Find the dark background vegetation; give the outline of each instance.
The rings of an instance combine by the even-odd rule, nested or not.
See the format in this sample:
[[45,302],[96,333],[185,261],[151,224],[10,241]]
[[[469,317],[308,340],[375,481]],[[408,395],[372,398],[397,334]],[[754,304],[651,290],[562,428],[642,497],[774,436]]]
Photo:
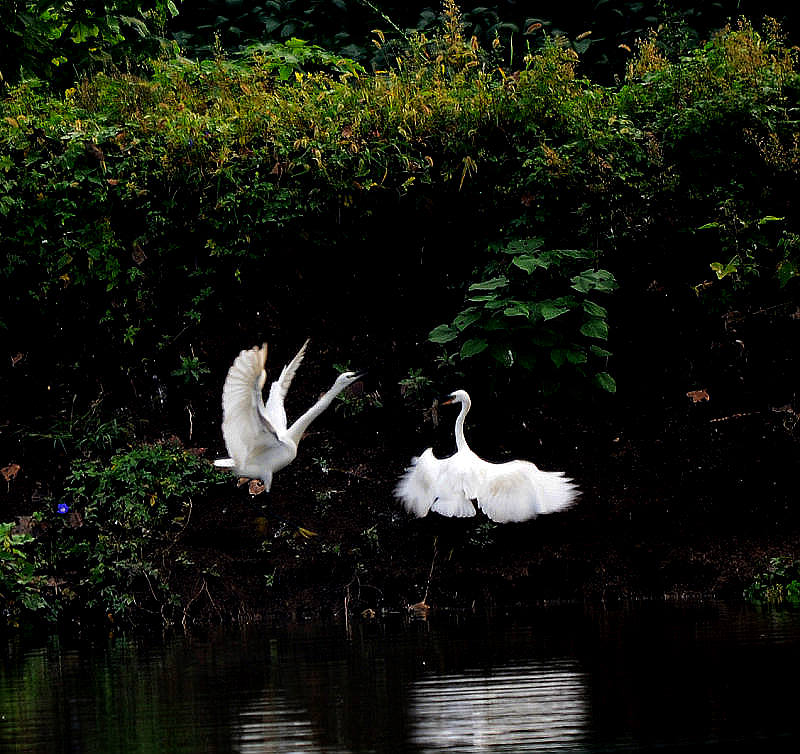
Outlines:
[[[74,3],[53,14],[22,0],[0,3],[3,106],[0,159],[3,304],[0,325],[2,564],[0,587],[8,619],[105,621],[239,619],[340,608],[401,607],[426,598],[438,606],[506,605],[540,599],[703,593],[739,594],[777,556],[759,585],[795,579],[797,446],[798,100],[795,17],[765,4],[727,3],[513,3],[456,9],[341,2]],[[468,430],[473,449],[491,461],[523,456],[576,478],[585,494],[574,511],[515,527],[485,521],[407,520],[391,497],[394,482],[410,456],[432,444],[439,454],[452,450],[452,415],[433,423],[433,400],[458,386],[470,390],[475,403]],[[277,476],[272,493],[253,497],[207,463],[223,450],[219,431],[221,382],[238,350],[267,340],[273,370],[285,363],[308,335],[313,341],[291,393],[290,416],[302,411],[346,367],[367,368],[370,376],[314,425],[295,463]]]

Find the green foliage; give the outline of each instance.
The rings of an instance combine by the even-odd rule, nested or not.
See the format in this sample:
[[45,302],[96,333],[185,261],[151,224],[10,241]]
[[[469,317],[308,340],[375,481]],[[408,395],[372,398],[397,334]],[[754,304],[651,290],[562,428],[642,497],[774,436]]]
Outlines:
[[35,575],[30,545],[34,541],[30,533],[15,531],[15,523],[0,523],[0,599],[4,603],[3,618],[8,622],[14,622],[23,611],[37,611],[44,605],[38,587],[42,580]]
[[172,444],[140,445],[112,454],[110,461],[79,459],[73,462],[59,503],[52,501],[47,510],[33,515],[35,547],[21,547],[34,542],[33,535],[10,535],[7,530],[2,587],[27,609],[53,621],[69,614],[86,611],[97,620],[132,622],[147,616],[158,616],[167,622],[174,618],[175,596],[169,581],[179,552],[176,548],[190,517],[194,499],[224,478],[212,465]]
[[284,43],[271,42],[252,44],[247,49],[247,55],[252,58],[255,64],[269,74],[277,74],[279,81],[287,81],[296,74],[325,71],[335,74],[357,76],[365,73],[364,67],[348,58],[334,54],[317,45],[310,44],[303,40],[293,37]]
[[434,383],[432,379],[426,375],[422,369],[415,368],[411,368],[408,372],[407,376],[400,380],[399,384],[402,396],[408,402],[412,404],[429,404],[431,399],[431,393]]
[[[470,38],[452,5],[439,28],[409,36],[403,48],[384,42],[386,68],[374,73],[298,39],[263,45],[242,56],[191,62],[182,58],[153,60],[148,76],[96,73],[55,97],[31,80],[10,89],[0,116],[0,221],[5,251],[0,274],[7,297],[0,319],[9,334],[31,329],[43,350],[56,340],[77,350],[59,356],[56,371],[78,370],[87,382],[108,377],[83,371],[104,368],[91,345],[100,341],[120,380],[143,397],[170,374],[196,383],[212,365],[206,352],[188,361],[186,344],[212,332],[230,332],[230,322],[257,322],[266,300],[279,317],[302,296],[310,319],[334,309],[332,300],[354,300],[366,292],[374,303],[367,316],[390,339],[418,340],[438,322],[450,323],[432,336],[458,345],[457,358],[443,354],[451,369],[484,358],[492,371],[514,364],[551,370],[551,385],[582,374],[613,391],[604,344],[612,321],[599,297],[630,272],[632,286],[669,275],[678,287],[703,285],[713,263],[724,275],[703,291],[708,298],[734,281],[747,295],[757,288],[760,306],[785,288],[791,296],[799,259],[794,204],[798,158],[794,112],[798,88],[794,54],[773,28],[759,33],[746,24],[723,31],[702,47],[669,59],[655,37],[644,42],[631,60],[625,83],[610,88],[579,78],[576,48],[548,37],[512,76]],[[442,279],[434,313],[402,331],[385,307],[418,308],[427,276]],[[533,236],[546,239],[540,248],[496,249],[490,239],[505,238],[529,245]],[[378,248],[392,262],[389,276],[374,263]],[[710,221],[720,223],[719,233],[697,229]]]
[[466,307],[447,325],[440,325],[430,332],[429,339],[435,343],[460,345],[460,359],[468,359],[483,354],[505,368],[518,365],[544,378],[553,366],[558,370],[566,367],[584,374],[593,373],[595,381],[604,389],[614,393],[615,383],[609,374],[597,368],[612,354],[600,345],[608,338],[607,310],[593,299],[598,295],[614,291],[617,287],[614,276],[606,270],[584,266],[594,260],[596,253],[583,249],[545,249],[543,238],[515,239],[504,246],[490,248],[489,261],[479,276],[481,280],[468,286]]
[[81,2],[55,4],[38,0],[9,0],[0,6],[0,81],[15,82],[20,78],[39,77],[56,81],[70,81],[75,70],[88,71],[127,59],[128,63],[157,53],[166,42],[161,35],[167,19],[179,13],[174,0],[88,0]]
[[197,357],[193,355],[191,356],[181,356],[181,363],[178,369],[171,372],[172,377],[173,376],[182,378],[185,383],[197,382],[201,382],[204,376],[210,373],[210,369]]
[[770,559],[768,566],[764,571],[755,577],[753,581],[745,590],[744,595],[749,601],[759,603],[783,603],[800,604],[800,561],[789,557],[775,557]]

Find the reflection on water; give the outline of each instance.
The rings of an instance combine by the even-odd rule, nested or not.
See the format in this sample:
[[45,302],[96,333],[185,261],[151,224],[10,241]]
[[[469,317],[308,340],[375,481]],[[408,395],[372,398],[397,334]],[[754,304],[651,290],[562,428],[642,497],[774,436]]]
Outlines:
[[796,696],[785,688],[800,672],[800,612],[760,611],[747,606],[711,603],[698,605],[643,604],[612,610],[570,605],[538,609],[514,618],[465,617],[411,623],[400,618],[358,626],[349,636],[341,625],[309,625],[166,639],[118,638],[98,643],[66,643],[53,638],[43,644],[7,639],[0,657],[0,752],[167,754],[207,752],[406,752],[546,751],[607,752],[640,750],[679,751],[713,748],[718,751],[793,750],[797,747]]
[[573,661],[554,661],[532,665],[517,665],[494,669],[488,676],[483,672],[470,671],[457,674],[436,675],[413,684],[408,706],[414,723],[410,739],[426,750],[486,751],[501,747],[510,747],[517,751],[549,751],[555,749],[570,750],[584,742],[588,714],[583,676]]
[[[309,719],[309,713],[304,708],[291,704],[279,694],[269,694],[250,703],[239,715],[232,741],[233,749],[244,754],[276,754],[280,752],[294,752],[317,751],[317,737]],[[326,751],[338,750],[327,746]]]

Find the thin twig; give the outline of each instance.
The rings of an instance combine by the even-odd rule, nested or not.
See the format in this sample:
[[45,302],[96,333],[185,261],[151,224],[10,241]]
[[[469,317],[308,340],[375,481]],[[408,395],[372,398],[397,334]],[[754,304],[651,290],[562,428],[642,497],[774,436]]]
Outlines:
[[438,550],[437,546],[438,540],[438,536],[434,538],[434,550],[430,569],[428,579],[426,586],[425,593],[422,602],[423,604],[427,604],[427,599],[431,583],[434,570],[435,562]]

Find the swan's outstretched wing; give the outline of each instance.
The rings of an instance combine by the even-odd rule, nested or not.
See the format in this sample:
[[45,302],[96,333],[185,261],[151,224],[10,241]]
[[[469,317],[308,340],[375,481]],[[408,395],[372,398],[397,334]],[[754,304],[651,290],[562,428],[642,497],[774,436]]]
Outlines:
[[520,460],[499,464],[490,463],[476,458],[481,464],[475,464],[473,474],[466,480],[467,492],[478,504],[488,517],[497,522],[517,522],[534,518],[538,515],[564,510],[575,502],[580,494],[576,485],[561,472],[542,472],[531,462]]
[[247,467],[248,461],[255,454],[279,444],[277,432],[266,416],[262,396],[262,391],[266,378],[264,369],[267,350],[265,343],[264,346],[242,351],[236,358],[227,375],[223,390],[223,416],[222,429],[226,447],[237,469],[242,470]]
[[409,512],[419,517],[424,517],[431,510],[446,516],[457,517],[467,517],[476,515],[475,507],[466,495],[459,479],[460,475],[454,461],[456,457],[437,459],[433,454],[432,448],[428,448],[420,457],[412,459],[411,464],[399,480],[394,493]]
[[279,431],[286,431],[287,423],[284,402],[293,378],[303,359],[309,340],[306,340],[295,357],[283,369],[278,379],[272,383],[265,407],[265,414],[269,422]]

